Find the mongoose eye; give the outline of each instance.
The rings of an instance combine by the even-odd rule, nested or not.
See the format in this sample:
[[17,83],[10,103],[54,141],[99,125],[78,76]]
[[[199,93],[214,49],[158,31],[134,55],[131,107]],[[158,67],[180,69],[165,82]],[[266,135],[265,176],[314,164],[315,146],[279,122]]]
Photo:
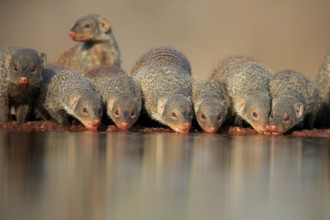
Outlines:
[[217,121],[221,120],[221,115],[218,115],[217,117]]
[[34,65],[31,69],[31,72],[35,72],[36,68]]
[[117,116],[119,116],[119,111],[117,109],[115,112],[116,117]]
[[89,113],[88,112],[87,108],[83,108],[83,112],[85,113]]
[[288,122],[290,119],[290,117],[288,116],[286,116],[283,121],[286,122]]
[[272,113],[270,116],[270,119],[273,119],[274,117]]
[[90,24],[85,24],[84,27],[86,29],[90,28]]
[[203,114],[202,113],[201,118],[205,120],[206,118],[205,114]]
[[135,118],[136,116],[135,112],[133,112],[135,111],[131,112],[130,116],[131,118]]
[[175,118],[177,118],[177,114],[174,112],[172,112],[171,116]]
[[253,118],[257,119],[258,118],[258,114],[255,112],[252,113]]
[[18,71],[18,68],[16,64],[14,67],[14,71]]

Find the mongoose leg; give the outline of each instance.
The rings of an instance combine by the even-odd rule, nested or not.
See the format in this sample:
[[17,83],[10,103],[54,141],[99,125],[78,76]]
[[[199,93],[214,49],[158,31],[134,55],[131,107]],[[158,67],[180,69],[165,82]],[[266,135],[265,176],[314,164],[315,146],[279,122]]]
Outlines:
[[30,113],[31,109],[30,105],[21,105],[16,108],[16,119],[18,122],[19,123],[23,123],[27,121],[29,113]]
[[0,109],[0,122],[2,122],[6,123],[10,121],[10,111],[8,101],[6,101],[2,96],[0,99],[0,106],[3,106]]
[[241,117],[237,115],[235,118],[234,123],[234,125],[239,127],[243,127],[243,121],[242,117]]
[[52,117],[62,126],[68,126],[69,124],[69,122],[67,116],[67,112],[66,114],[65,110],[60,110],[56,112],[55,111],[53,112],[49,112]]

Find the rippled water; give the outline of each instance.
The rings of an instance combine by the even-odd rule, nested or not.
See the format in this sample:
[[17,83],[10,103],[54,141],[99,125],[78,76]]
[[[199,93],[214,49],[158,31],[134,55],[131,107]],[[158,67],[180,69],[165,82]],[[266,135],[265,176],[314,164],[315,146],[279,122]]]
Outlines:
[[310,139],[279,137],[249,136],[230,136],[199,134],[152,133],[148,134],[132,133],[62,132],[10,132],[0,131],[0,219],[10,220],[15,219],[36,220],[91,219],[151,219],[155,220],[192,219],[282,219],[319,219],[330,219],[330,139]]

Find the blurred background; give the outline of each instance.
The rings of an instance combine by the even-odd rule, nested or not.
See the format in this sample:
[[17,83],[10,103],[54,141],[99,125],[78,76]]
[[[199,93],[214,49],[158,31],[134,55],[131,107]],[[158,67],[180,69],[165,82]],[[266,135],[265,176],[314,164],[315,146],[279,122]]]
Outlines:
[[262,0],[166,0],[110,0],[81,1],[75,0],[31,0],[27,1],[11,0],[3,0],[0,6],[0,48],[15,44],[33,48],[47,53],[49,63],[56,61],[60,54],[75,44],[69,37],[67,33],[77,19],[82,16],[91,13],[96,13],[108,17],[121,50],[122,56],[122,67],[128,71],[139,57],[148,50],[155,46],[164,45],[172,46],[182,51],[191,62],[194,78],[206,78],[218,60],[230,55],[244,55],[253,57],[266,65],[275,72],[288,68],[300,71],[312,79],[315,77],[324,56],[330,45],[330,0],[282,0],[278,1]]

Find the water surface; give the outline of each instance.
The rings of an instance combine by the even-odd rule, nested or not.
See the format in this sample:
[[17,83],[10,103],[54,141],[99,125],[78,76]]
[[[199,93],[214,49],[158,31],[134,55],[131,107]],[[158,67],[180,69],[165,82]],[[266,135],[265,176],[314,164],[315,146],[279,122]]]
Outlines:
[[0,131],[0,219],[51,220],[133,219],[139,220],[208,219],[264,219],[288,219],[293,220],[330,219],[330,140],[301,138],[253,136],[232,136],[212,135],[200,133],[183,135],[172,133],[153,133],[147,134],[124,132],[115,133],[81,132],[14,132]]

